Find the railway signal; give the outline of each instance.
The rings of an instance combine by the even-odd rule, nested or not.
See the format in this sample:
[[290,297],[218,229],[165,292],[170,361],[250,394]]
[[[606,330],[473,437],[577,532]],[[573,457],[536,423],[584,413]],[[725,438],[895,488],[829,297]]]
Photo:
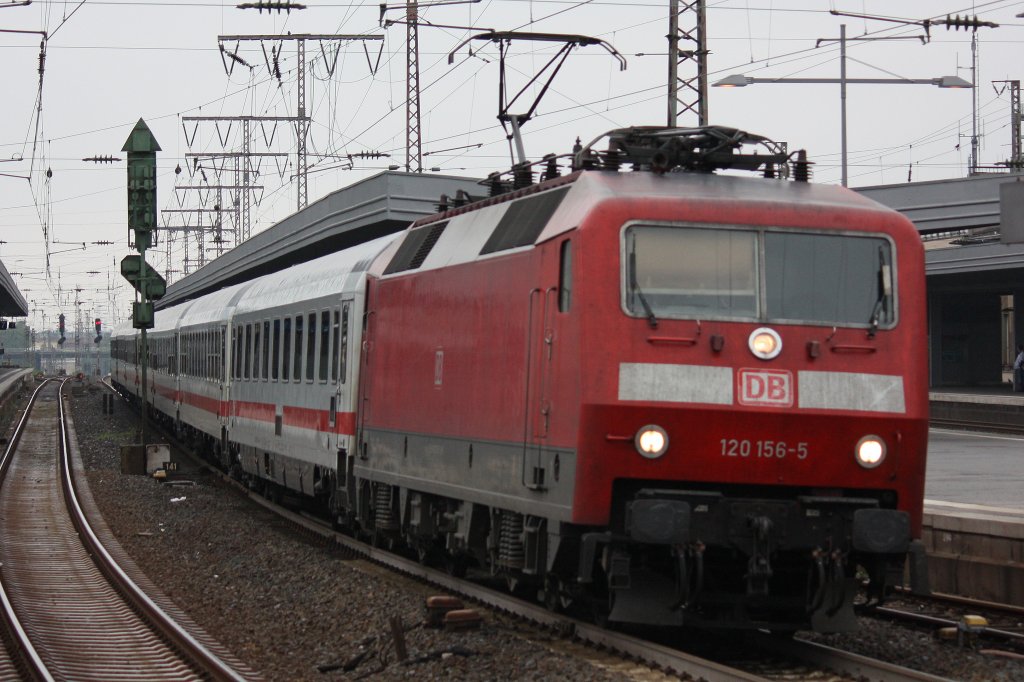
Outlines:
[[58,328],[59,334],[58,345],[63,345],[66,339],[65,334],[66,327],[65,326],[65,315],[61,313],[58,318]]
[[[140,329],[140,343],[142,394],[142,408],[140,412],[140,439],[144,452],[146,443],[147,399],[147,360],[148,354],[146,330],[153,327],[153,296],[148,290],[151,281],[153,290],[161,289],[160,297],[166,287],[165,281],[145,264],[145,251],[154,244],[153,233],[157,225],[156,152],[162,149],[144,121],[140,117],[121,150],[127,153],[127,201],[129,230],[134,232],[134,245],[140,254],[136,257],[128,256],[122,262],[122,273],[139,293],[139,300],[133,303],[133,327]],[[135,265],[134,271],[129,265],[129,272],[125,271],[125,261]]]
[[94,340],[98,345],[102,340],[102,327],[101,318],[95,318],[94,324],[96,335]]

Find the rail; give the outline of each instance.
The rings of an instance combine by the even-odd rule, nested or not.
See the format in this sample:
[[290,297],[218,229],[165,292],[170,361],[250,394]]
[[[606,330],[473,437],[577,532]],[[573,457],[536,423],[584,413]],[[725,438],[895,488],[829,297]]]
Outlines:
[[[22,672],[33,679],[50,682],[53,678],[21,623],[9,598],[0,573],[0,602],[2,602],[2,613],[3,623],[13,644],[14,653],[19,656]],[[42,390],[52,379],[41,383],[33,393],[10,439],[0,462],[0,486],[3,485],[10,462],[23,434],[33,407]]]
[[[27,509],[25,518],[15,518],[4,537],[12,543],[2,549],[18,559],[11,564],[21,567],[13,574],[5,574],[0,581],[4,615],[13,664],[21,677],[42,680],[60,678],[95,679],[122,674],[108,668],[112,660],[132,661],[134,673],[144,673],[148,679],[183,679],[197,675],[203,679],[241,681],[243,676],[206,647],[149,597],[116,561],[95,533],[78,493],[71,460],[72,443],[62,390],[66,381],[55,387],[50,379],[37,387],[0,462],[0,484],[12,469],[20,475],[4,484],[3,507],[9,519]],[[108,625],[118,624],[108,633],[111,646],[91,647],[88,632],[81,638],[81,627],[59,621],[64,635],[55,638],[47,634],[33,644],[32,638],[52,630],[54,618],[63,619],[65,611],[93,614],[87,618],[108,619]],[[54,392],[56,405],[44,414],[33,414],[44,390]],[[49,615],[38,602],[39,595],[74,594],[53,601]],[[59,494],[47,479],[46,471],[54,472],[54,464],[61,482]],[[14,610],[27,606],[29,615],[20,621]],[[55,444],[59,461],[50,459]],[[61,582],[52,586],[54,575]]]
[[187,658],[213,680],[241,682],[245,679],[197,640],[159,607],[124,571],[112,557],[96,536],[80,504],[69,458],[71,450],[63,399],[59,403],[60,445],[60,463],[64,494],[73,522],[78,530],[83,543],[89,551],[97,565],[117,589],[158,632]]

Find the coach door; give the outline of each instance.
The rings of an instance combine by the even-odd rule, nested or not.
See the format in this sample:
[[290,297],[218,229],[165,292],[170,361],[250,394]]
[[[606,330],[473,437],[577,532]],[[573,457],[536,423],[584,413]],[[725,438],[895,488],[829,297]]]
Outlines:
[[354,431],[353,406],[354,400],[353,389],[352,324],[351,318],[354,307],[354,300],[350,296],[342,299],[341,306],[332,310],[332,353],[333,357],[332,378],[335,388],[330,407],[330,425],[335,436],[334,448],[344,448],[348,450],[350,446],[350,438]]

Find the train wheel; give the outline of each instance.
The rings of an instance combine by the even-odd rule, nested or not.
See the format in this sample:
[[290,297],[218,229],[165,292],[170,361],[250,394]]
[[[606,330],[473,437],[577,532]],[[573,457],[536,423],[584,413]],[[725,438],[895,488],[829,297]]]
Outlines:
[[546,608],[555,613],[565,613],[573,606],[573,600],[565,589],[563,581],[556,576],[549,574],[545,576],[543,592],[543,602]]

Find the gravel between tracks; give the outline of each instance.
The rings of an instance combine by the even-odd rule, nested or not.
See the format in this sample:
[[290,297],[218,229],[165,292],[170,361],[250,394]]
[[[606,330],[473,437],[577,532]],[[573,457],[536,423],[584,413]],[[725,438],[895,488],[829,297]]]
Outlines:
[[[90,487],[107,524],[144,572],[211,634],[269,680],[382,679],[457,679],[614,680],[651,676],[643,670],[619,672],[602,669],[600,659],[592,662],[554,650],[562,646],[542,632],[491,612],[484,612],[484,625],[478,631],[448,632],[422,627],[424,599],[438,590],[394,575],[363,560],[348,558],[328,544],[297,537],[272,515],[211,476],[193,470],[182,460],[182,472],[195,486],[163,485],[143,476],[121,475],[119,445],[134,441],[135,420],[121,403],[113,416],[103,415],[99,392],[69,400]],[[398,664],[392,648],[390,617],[399,616],[404,624],[410,659],[429,659],[406,665]],[[339,667],[368,651],[361,662],[347,673]],[[317,666],[338,667],[321,673]]]
[[[119,470],[119,445],[132,442],[137,421],[120,402],[113,416],[103,415],[98,391],[69,401],[90,486],[105,519],[126,550],[165,593],[216,638],[265,677],[274,680],[387,679],[542,680],[606,680],[663,678],[647,668],[624,666],[613,659],[549,637],[546,633],[485,610],[483,628],[474,631],[446,632],[422,627],[424,598],[438,591],[395,575],[363,560],[351,559],[324,543],[298,538],[267,511],[245,499],[212,476],[181,466],[193,486],[169,486],[141,476],[122,475]],[[1024,663],[937,642],[930,634],[875,620],[865,620],[856,634],[808,637],[830,645],[957,680],[1010,682],[1024,679]],[[392,651],[389,618],[399,616],[405,626],[410,659],[426,659],[401,666]],[[362,661],[349,672],[339,668],[367,651]],[[323,673],[317,666],[338,666]]]

